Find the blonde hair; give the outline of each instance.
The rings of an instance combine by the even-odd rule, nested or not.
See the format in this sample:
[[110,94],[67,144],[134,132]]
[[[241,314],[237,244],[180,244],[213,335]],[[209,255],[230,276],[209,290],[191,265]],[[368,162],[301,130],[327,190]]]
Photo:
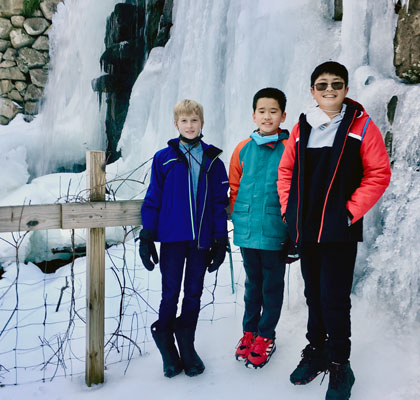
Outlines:
[[203,106],[194,100],[185,99],[180,101],[174,106],[174,118],[175,122],[178,121],[179,117],[182,115],[186,115],[197,114],[202,122],[204,121],[204,117]]

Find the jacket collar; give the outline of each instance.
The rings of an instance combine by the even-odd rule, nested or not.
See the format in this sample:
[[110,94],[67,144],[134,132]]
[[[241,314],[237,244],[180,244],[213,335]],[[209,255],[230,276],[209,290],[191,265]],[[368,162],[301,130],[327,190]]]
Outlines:
[[[219,157],[222,152],[222,150],[212,145],[207,144],[200,139],[200,143],[203,149],[203,167],[204,165],[208,171],[212,162],[212,161]],[[179,146],[180,138],[175,138],[168,141],[168,146],[174,150],[177,154],[178,158],[183,161],[188,165],[188,162],[185,156],[180,149]]]

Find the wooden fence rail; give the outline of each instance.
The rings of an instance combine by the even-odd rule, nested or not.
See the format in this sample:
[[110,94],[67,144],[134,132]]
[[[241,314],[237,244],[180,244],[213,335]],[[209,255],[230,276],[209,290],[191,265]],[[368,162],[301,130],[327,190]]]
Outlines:
[[87,228],[86,237],[87,241],[86,298],[87,305],[86,326],[86,369],[85,379],[88,386],[104,382],[104,315],[105,261],[105,227],[120,226],[141,226],[140,210],[143,200],[114,201],[110,202],[105,202],[105,152],[89,151],[86,154],[87,162],[87,188],[89,192],[89,202],[83,203],[74,203],[35,205],[12,206],[0,207],[0,232],[10,232],[57,229],[76,229]]
[[140,208],[144,200],[127,200],[125,201],[113,201],[111,202],[103,201],[80,203],[47,204],[43,205],[5,206],[0,207],[0,232],[11,232],[56,229],[73,229],[106,227],[132,225],[137,226],[141,225]]

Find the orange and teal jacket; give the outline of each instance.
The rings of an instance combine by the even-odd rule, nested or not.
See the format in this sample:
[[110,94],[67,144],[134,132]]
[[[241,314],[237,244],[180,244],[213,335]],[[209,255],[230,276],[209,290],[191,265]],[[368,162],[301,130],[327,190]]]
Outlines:
[[281,250],[287,239],[287,229],[281,217],[281,211],[276,181],[279,162],[282,156],[289,133],[285,130],[279,130],[277,141],[259,145],[250,137],[239,143],[232,155],[229,169],[230,203],[234,228],[233,235],[234,244],[241,247],[266,250]]
[[[391,175],[389,160],[381,133],[360,104],[350,99],[345,99],[346,110],[338,128],[324,168],[319,171],[309,167],[312,153],[308,152],[308,141],[312,129],[303,113],[293,129],[278,169],[278,193],[280,198],[282,213],[285,217],[291,239],[298,245],[303,241],[311,241],[320,243],[358,241],[363,241],[363,217],[367,212],[380,198],[389,184]],[[317,212],[311,214],[319,216],[309,225],[315,234],[305,238],[305,228],[309,226],[305,220],[305,213],[314,203],[319,204]],[[322,187],[314,187],[308,179],[322,182]],[[326,150],[320,147],[321,152]]]

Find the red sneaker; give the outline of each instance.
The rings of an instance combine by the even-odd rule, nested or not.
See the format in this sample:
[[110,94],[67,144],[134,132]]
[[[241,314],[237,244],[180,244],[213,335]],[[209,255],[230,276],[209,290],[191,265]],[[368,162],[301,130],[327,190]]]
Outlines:
[[270,359],[276,348],[275,341],[274,339],[270,339],[259,336],[257,336],[254,343],[251,348],[245,365],[249,368],[256,368],[254,369],[260,368],[267,364]]
[[236,359],[242,361],[242,360],[246,360],[250,352],[252,346],[255,340],[255,336],[254,333],[250,332],[244,332],[243,336],[238,343],[236,347],[236,351],[235,355]]

